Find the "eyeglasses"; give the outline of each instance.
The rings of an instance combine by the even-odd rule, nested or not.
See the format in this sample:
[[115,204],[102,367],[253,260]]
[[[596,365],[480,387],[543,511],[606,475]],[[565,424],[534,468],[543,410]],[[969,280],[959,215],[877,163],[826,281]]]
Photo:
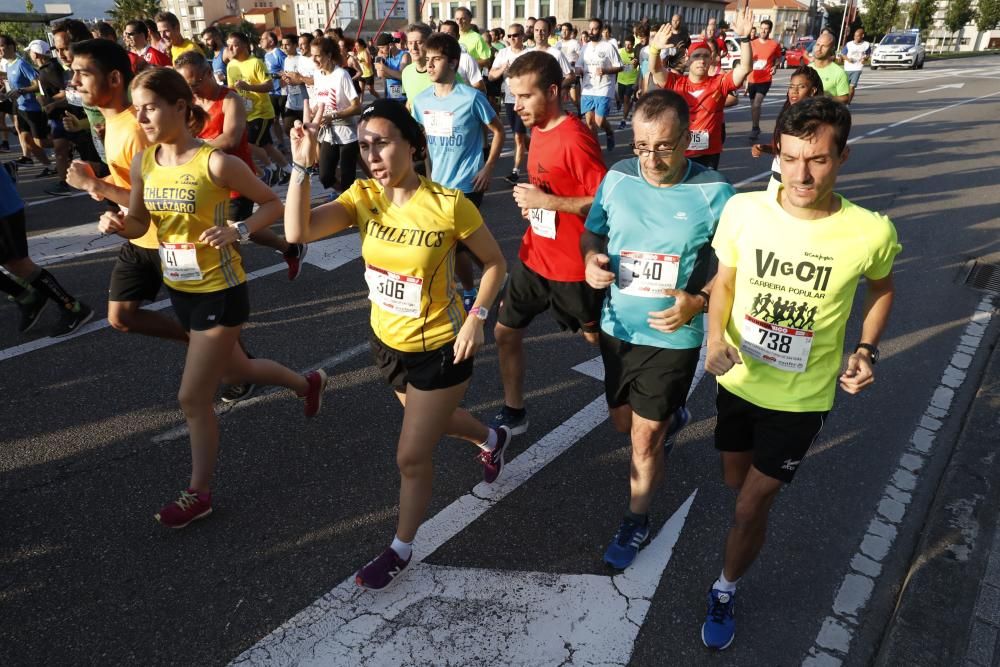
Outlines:
[[629,146],[635,155],[641,158],[645,158],[651,155],[658,158],[670,158],[677,150],[679,140],[672,146],[667,146],[662,144],[653,149],[641,147],[634,143],[630,143]]
[[514,38],[520,38],[524,37],[524,33],[508,33],[507,37]]
[[133,32],[125,32],[124,31],[123,36],[128,37],[133,37],[136,35],[141,34],[143,33]]

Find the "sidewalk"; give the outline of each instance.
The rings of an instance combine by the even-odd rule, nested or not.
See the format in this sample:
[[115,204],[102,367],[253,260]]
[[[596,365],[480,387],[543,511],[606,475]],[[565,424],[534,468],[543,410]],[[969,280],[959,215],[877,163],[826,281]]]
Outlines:
[[918,665],[952,665],[966,667],[1000,667],[1000,480],[1000,352],[993,348],[983,380],[935,497],[896,609],[874,663],[879,666]]

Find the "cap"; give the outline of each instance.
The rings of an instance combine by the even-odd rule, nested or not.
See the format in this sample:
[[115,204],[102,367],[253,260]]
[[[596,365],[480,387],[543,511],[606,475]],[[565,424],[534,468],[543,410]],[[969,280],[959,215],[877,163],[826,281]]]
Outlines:
[[50,45],[46,41],[40,40],[33,40],[28,44],[27,51],[36,53],[42,55],[49,55],[51,51]]
[[375,40],[375,46],[386,46],[395,43],[395,41],[392,35],[383,32],[378,35]]

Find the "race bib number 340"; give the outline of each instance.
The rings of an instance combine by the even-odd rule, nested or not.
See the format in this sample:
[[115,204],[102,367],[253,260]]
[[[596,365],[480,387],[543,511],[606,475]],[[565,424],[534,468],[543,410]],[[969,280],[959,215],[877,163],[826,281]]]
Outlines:
[[369,288],[369,299],[382,309],[394,314],[410,317],[416,317],[420,315],[422,287],[423,280],[421,278],[394,273],[369,264],[365,272],[365,278]]
[[626,250],[622,250],[619,254],[618,289],[623,294],[642,297],[666,297],[669,290],[675,289],[678,275],[680,257],[676,255]]
[[195,243],[161,243],[159,249],[164,278],[174,282],[199,281],[203,279],[203,274],[199,266]]
[[742,341],[739,350],[757,360],[780,370],[792,372],[804,372],[807,366],[813,340],[813,331],[799,330],[765,322],[746,315],[742,324]]

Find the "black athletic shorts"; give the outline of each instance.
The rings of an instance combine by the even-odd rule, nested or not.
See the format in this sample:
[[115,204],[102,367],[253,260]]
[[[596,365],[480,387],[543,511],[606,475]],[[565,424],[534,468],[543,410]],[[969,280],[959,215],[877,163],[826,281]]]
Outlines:
[[266,119],[258,118],[247,122],[248,139],[251,145],[262,147],[273,144],[273,140],[270,131],[273,119]]
[[14,110],[13,101],[5,97],[0,97],[0,114],[7,114],[14,115]]
[[747,97],[752,101],[757,94],[764,96],[766,96],[769,91],[772,82],[759,83],[749,83],[747,89]]
[[26,234],[26,225],[25,208],[19,210],[0,219],[0,264],[28,257],[28,244]]
[[254,202],[248,198],[241,195],[235,198],[230,198],[229,216],[229,220],[236,222],[245,220],[251,216],[253,212]]
[[709,155],[700,155],[689,158],[691,160],[709,168],[718,170],[721,154],[720,153]]
[[684,405],[698,364],[700,348],[684,349],[670,349],[630,343],[609,335],[602,330],[600,334],[600,347],[605,369],[605,389],[609,408],[615,408],[628,404],[634,413],[648,420],[664,422],[680,407]]
[[275,114],[275,119],[281,118],[285,112],[285,108],[287,103],[287,95],[270,95],[271,101]]
[[581,329],[585,332],[593,333],[598,331],[605,291],[592,289],[585,281],[573,282],[549,281],[518,261],[511,268],[499,308],[498,321],[505,326],[516,329],[524,329],[537,316],[550,309],[561,329],[575,332]]
[[753,452],[753,464],[761,473],[785,483],[790,483],[805,455],[823,427],[829,412],[792,412],[773,410],[758,406],[735,395],[719,385],[717,400],[717,423],[715,431],[715,447],[722,452]]
[[163,283],[161,261],[157,250],[140,247],[130,242],[126,242],[121,246],[112,271],[109,292],[109,300],[117,302],[146,301],[154,301]]
[[476,209],[480,209],[482,204],[485,192],[483,191],[474,191],[472,192],[463,193],[468,200],[475,205]]
[[233,327],[241,325],[248,321],[250,309],[247,285],[246,282],[220,291],[204,293],[195,293],[179,291],[168,286],[167,289],[174,312],[185,331],[206,331],[218,326]]
[[458,385],[470,379],[473,371],[474,361],[471,357],[455,365],[453,341],[436,350],[425,352],[402,352],[389,347],[372,333],[369,341],[376,367],[389,385],[398,393],[405,393],[408,384],[421,391],[428,391],[447,388]]
[[35,139],[46,139],[49,135],[48,117],[41,111],[27,111],[18,109],[16,113],[17,124],[20,131],[29,131]]
[[283,115],[286,120],[288,119],[303,121],[304,115],[304,109],[292,109],[286,108],[283,113]]

